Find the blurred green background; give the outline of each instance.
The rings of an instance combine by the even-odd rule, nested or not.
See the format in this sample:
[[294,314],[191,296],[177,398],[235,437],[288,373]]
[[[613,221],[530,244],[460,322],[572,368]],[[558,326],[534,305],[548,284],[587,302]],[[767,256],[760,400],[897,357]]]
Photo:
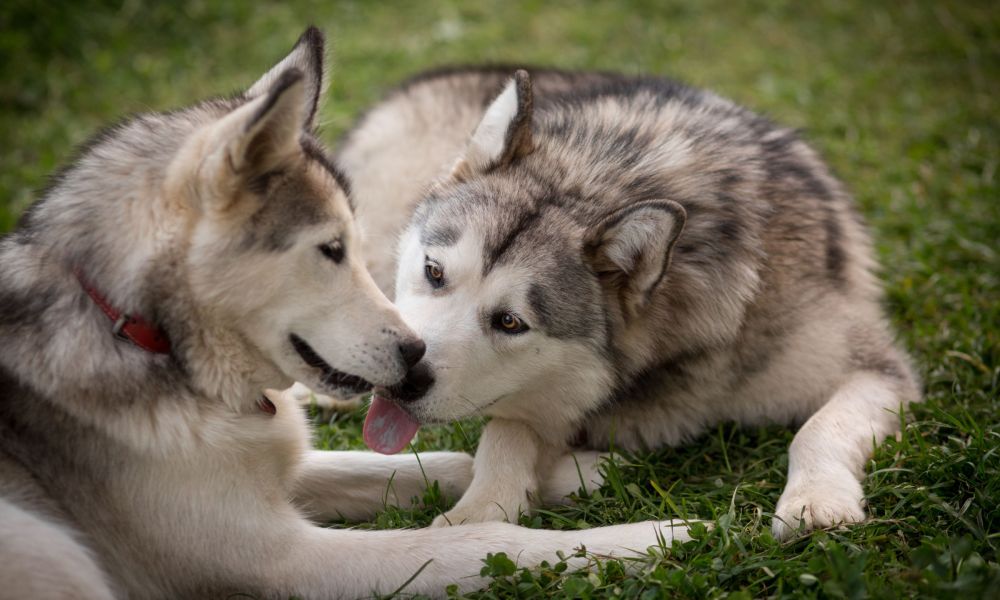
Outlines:
[[[451,1],[433,2],[285,2],[86,0],[71,3],[4,0],[0,5],[0,231],[9,230],[53,170],[71,158],[74,146],[124,113],[165,109],[242,88],[284,54],[308,23],[326,30],[332,58],[332,88],[322,112],[323,136],[331,145],[361,110],[405,76],[442,63],[519,62],[669,75],[716,91],[804,131],[854,192],[875,233],[893,319],[925,378],[927,398],[901,440],[881,449],[872,464],[877,473],[866,485],[874,521],[847,533],[809,538],[780,548],[767,542],[765,518],[781,488],[788,432],[742,433],[726,428],[683,451],[666,451],[636,459],[635,498],[624,492],[605,500],[637,509],[560,514],[568,524],[676,514],[674,501],[708,518],[734,510],[735,519],[716,532],[743,527],[742,554],[730,552],[731,537],[706,542],[686,557],[685,588],[645,574],[636,587],[702,597],[740,589],[753,596],[788,593],[837,596],[970,593],[995,597],[1000,586],[995,548],[1000,541],[1000,400],[1000,196],[996,179],[1000,150],[1000,11],[996,2],[862,1],[687,2]],[[358,415],[321,430],[321,443],[360,447]],[[428,434],[422,443],[464,446],[463,438]],[[590,587],[612,596],[616,584],[603,576]],[[650,481],[665,489],[675,479],[669,508]],[[755,559],[765,567],[739,569]],[[543,524],[562,523],[550,515]]]

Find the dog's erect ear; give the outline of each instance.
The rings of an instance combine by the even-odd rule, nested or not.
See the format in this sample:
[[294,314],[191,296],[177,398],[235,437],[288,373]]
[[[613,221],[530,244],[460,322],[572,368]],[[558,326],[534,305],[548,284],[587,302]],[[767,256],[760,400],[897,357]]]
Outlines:
[[458,161],[453,169],[452,176],[459,181],[476,172],[484,172],[508,165],[533,150],[532,129],[532,115],[533,99],[530,75],[525,70],[518,70],[499,95],[490,106],[469,140],[465,153]]
[[628,206],[612,213],[584,236],[584,248],[585,258],[605,286],[612,288],[623,302],[626,316],[630,318],[638,315],[664,277],[670,265],[672,251],[686,221],[686,212],[679,203],[668,200],[650,200]]
[[279,78],[292,67],[303,72],[303,82],[305,89],[304,99],[307,109],[304,127],[310,130],[314,127],[320,101],[326,90],[327,83],[324,70],[324,37],[321,31],[315,27],[309,27],[301,36],[289,54],[251,86],[244,95],[248,98],[253,99],[267,94]]
[[307,116],[305,99],[306,91],[303,72],[291,67],[275,80],[267,93],[244,104],[215,123],[205,131],[207,151],[200,163],[199,171],[212,178],[208,181],[214,188],[212,197],[232,199],[234,190],[259,176],[280,168],[301,154],[302,127]]
[[290,157],[301,152],[300,140],[304,123],[308,117],[307,106],[303,101],[307,94],[304,74],[296,68],[287,70],[274,81],[268,93],[231,114],[229,118],[236,117],[242,125],[227,145],[229,164],[236,173],[249,176],[260,174],[276,167]]

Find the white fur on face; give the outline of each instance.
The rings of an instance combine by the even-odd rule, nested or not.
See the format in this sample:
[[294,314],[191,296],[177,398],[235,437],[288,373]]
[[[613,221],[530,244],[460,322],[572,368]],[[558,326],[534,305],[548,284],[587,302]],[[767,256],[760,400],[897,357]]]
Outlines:
[[[399,351],[400,343],[416,338],[365,270],[357,234],[345,195],[330,173],[319,164],[299,156],[300,124],[290,129],[282,118],[268,118],[269,136],[264,152],[275,152],[273,159],[258,151],[253,160],[289,170],[289,177],[299,178],[314,198],[283,197],[280,201],[312,203],[310,207],[287,206],[292,216],[273,215],[269,228],[286,241],[278,247],[247,247],[247,237],[255,228],[252,217],[264,201],[277,201],[243,191],[246,175],[235,169],[232,148],[241,148],[241,139],[255,132],[238,126],[240,118],[252,118],[255,112],[244,107],[225,117],[188,146],[174,170],[198,173],[197,199],[191,202],[203,212],[195,224],[188,254],[194,291],[203,306],[214,306],[218,317],[246,336],[274,364],[287,375],[324,392],[359,391],[336,388],[322,382],[323,369],[307,365],[291,343],[292,334],[305,341],[331,368],[378,385],[394,385],[403,378],[406,368]],[[345,257],[338,263],[321,253],[321,244],[342,244]],[[294,218],[296,210],[310,211],[308,217]]]
[[[229,225],[221,222],[207,223],[199,227],[191,252],[198,278],[198,293],[204,294],[206,303],[218,306],[228,314],[242,316],[233,326],[239,329],[286,373],[319,390],[331,390],[319,382],[320,370],[307,366],[291,345],[289,335],[295,334],[307,342],[323,360],[339,371],[360,377],[376,385],[393,385],[403,378],[406,369],[399,356],[399,342],[414,337],[392,305],[378,289],[365,269],[350,216],[345,205],[340,216],[323,225],[313,226],[299,234],[291,247],[280,251],[254,251],[249,260],[232,260],[232,232]],[[339,239],[345,246],[345,258],[338,264],[321,254],[319,246]]]
[[[402,238],[396,302],[405,320],[427,344],[425,359],[433,371],[435,383],[424,397],[407,405],[417,417],[429,421],[447,421],[475,415],[528,414],[545,411],[544,405],[558,408],[556,420],[568,423],[590,408],[608,388],[610,379],[606,366],[592,347],[584,341],[556,339],[542,332],[526,298],[531,282],[526,270],[514,265],[499,265],[483,277],[481,241],[475,232],[467,230],[455,246],[424,249],[416,228],[411,228]],[[489,316],[502,310],[510,310],[524,319],[531,329],[521,334],[511,335],[492,329]],[[444,267],[446,285],[435,291],[424,276],[425,255]],[[538,390],[560,395],[560,400],[539,404]]]

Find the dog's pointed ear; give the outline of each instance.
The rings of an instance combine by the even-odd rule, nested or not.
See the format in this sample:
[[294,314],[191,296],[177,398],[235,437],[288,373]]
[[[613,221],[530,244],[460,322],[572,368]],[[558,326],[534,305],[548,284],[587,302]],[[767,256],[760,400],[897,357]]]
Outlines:
[[307,92],[303,73],[292,67],[280,75],[265,94],[240,106],[218,121],[206,131],[207,140],[205,157],[201,165],[201,171],[210,177],[214,185],[223,187],[216,190],[220,197],[232,197],[231,190],[261,175],[282,167],[301,153],[301,141],[307,106],[303,100]]
[[305,91],[306,117],[304,127],[309,130],[314,129],[321,98],[325,94],[327,83],[325,72],[324,35],[317,27],[309,27],[300,37],[288,55],[266,73],[246,91],[245,96],[251,100],[269,93],[275,83],[284,73],[293,68],[302,72]]
[[304,100],[308,93],[304,73],[292,67],[282,73],[273,83],[268,93],[231,114],[241,122],[241,126],[227,145],[229,164],[236,174],[255,175],[274,168],[290,157],[301,152],[300,139],[302,135],[304,122],[308,119],[307,106]]
[[664,278],[670,265],[672,252],[686,221],[686,211],[679,203],[668,200],[650,200],[628,206],[612,213],[585,234],[583,247],[585,259],[604,285],[616,293],[621,300],[627,318],[635,317],[648,303],[653,293]]
[[465,153],[457,162],[452,171],[452,178],[462,180],[476,172],[484,172],[510,164],[533,150],[532,127],[533,98],[531,80],[527,70],[518,70],[490,106],[469,140]]

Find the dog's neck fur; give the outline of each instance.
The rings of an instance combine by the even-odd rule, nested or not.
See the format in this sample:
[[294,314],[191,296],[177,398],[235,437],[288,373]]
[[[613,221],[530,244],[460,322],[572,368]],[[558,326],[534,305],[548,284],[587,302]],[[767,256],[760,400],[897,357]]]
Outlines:
[[[178,149],[159,146],[141,159],[116,153],[113,144],[95,146],[82,160],[91,162],[90,168],[127,170],[127,176],[106,179],[129,182],[119,189],[109,188],[107,181],[90,181],[72,172],[66,173],[29,213],[18,230],[0,240],[0,307],[0,334],[5,346],[0,353],[0,364],[43,397],[79,419],[135,447],[151,449],[197,447],[189,443],[202,435],[196,418],[177,420],[176,404],[184,404],[193,417],[205,411],[239,414],[256,411],[256,401],[264,387],[282,387],[292,382],[228,323],[198,306],[184,277],[185,253],[195,217],[189,208],[176,205],[178,196],[165,189],[167,166]],[[85,292],[72,271],[80,267],[89,281],[120,311],[141,315],[164,328],[173,343],[170,356],[150,353],[112,336],[111,323]],[[147,231],[136,228],[149,223]]]

